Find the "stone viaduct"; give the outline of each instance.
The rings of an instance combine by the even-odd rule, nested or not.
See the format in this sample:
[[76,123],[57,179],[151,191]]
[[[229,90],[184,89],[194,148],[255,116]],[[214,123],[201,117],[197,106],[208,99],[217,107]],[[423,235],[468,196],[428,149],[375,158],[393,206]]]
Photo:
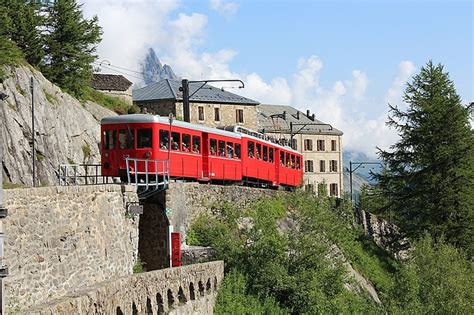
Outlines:
[[[244,205],[252,200],[277,193],[276,191],[234,186],[203,185],[196,183],[172,183],[169,189],[145,201],[143,215],[133,215],[127,212],[127,204],[139,201],[131,186],[110,185],[30,188],[6,190],[4,205],[10,213],[4,221],[5,239],[3,263],[9,267],[9,275],[5,280],[5,296],[8,313],[49,314],[212,314],[216,294],[223,277],[223,262],[218,261],[169,269],[169,246],[167,240],[170,229],[181,232],[185,241],[186,231],[194,219],[202,212],[215,213],[218,209],[217,205],[222,202]],[[133,275],[133,268],[139,256],[148,272]]]

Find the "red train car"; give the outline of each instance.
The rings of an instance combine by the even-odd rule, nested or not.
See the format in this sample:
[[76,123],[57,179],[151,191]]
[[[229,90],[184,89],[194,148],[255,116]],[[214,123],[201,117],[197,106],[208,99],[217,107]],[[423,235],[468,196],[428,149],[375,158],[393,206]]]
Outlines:
[[[226,181],[252,183],[264,186],[287,186],[292,187],[299,186],[302,181],[302,155],[287,147],[280,146],[266,140],[260,135],[241,127],[237,127],[231,131],[207,127],[174,120],[171,125],[168,118],[157,116],[140,114],[106,117],[101,121],[101,162],[103,175],[125,178],[127,174],[125,158],[141,159],[151,161],[169,161],[169,172],[171,177],[195,179],[201,181]],[[163,171],[165,164],[155,163],[129,164],[130,172],[147,172]]]

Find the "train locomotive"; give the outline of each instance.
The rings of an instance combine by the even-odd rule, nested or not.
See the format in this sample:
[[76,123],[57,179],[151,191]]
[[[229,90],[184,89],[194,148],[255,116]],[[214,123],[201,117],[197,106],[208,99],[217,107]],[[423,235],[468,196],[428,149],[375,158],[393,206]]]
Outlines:
[[[127,176],[127,166],[130,173],[139,173],[160,171],[159,167],[169,167],[169,177],[209,182],[222,183],[241,183],[265,187],[283,187],[290,188],[300,186],[302,182],[303,172],[302,168],[303,162],[302,155],[293,149],[269,141],[265,136],[240,126],[228,127],[220,129],[175,120],[170,122],[169,118],[156,115],[140,114],[107,117],[101,120],[101,170],[103,176],[120,177],[124,180]],[[126,158],[150,161],[170,161],[166,166],[157,163],[126,165]]]

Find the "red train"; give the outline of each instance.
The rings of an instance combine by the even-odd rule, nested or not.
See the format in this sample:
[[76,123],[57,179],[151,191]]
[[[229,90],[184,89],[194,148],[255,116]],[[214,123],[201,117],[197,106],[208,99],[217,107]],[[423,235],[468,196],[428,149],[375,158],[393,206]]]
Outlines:
[[[302,168],[303,162],[301,154],[288,147],[284,147],[266,140],[262,135],[239,126],[223,130],[174,120],[171,125],[167,117],[142,114],[115,116],[104,118],[101,122],[101,153],[102,176],[127,177],[125,157],[150,160],[170,160],[169,173],[171,177],[193,179],[200,181],[229,182],[241,182],[264,186],[276,187],[280,186],[293,187],[300,186],[302,182],[303,172]],[[144,172],[143,168],[148,167],[148,172],[154,172],[161,164],[137,164],[136,170],[129,166],[132,172]]]

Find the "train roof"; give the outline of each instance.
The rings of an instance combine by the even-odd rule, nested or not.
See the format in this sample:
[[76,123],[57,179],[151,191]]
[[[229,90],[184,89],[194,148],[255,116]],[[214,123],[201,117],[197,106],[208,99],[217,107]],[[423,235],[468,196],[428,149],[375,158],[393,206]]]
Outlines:
[[[101,125],[108,124],[122,124],[145,123],[159,123],[169,125],[169,118],[164,116],[144,114],[131,114],[127,115],[123,115],[113,116],[106,117],[101,120]],[[226,136],[239,139],[241,138],[241,134],[210,127],[202,125],[189,123],[174,119],[171,126],[174,126],[193,129],[194,130]]]

